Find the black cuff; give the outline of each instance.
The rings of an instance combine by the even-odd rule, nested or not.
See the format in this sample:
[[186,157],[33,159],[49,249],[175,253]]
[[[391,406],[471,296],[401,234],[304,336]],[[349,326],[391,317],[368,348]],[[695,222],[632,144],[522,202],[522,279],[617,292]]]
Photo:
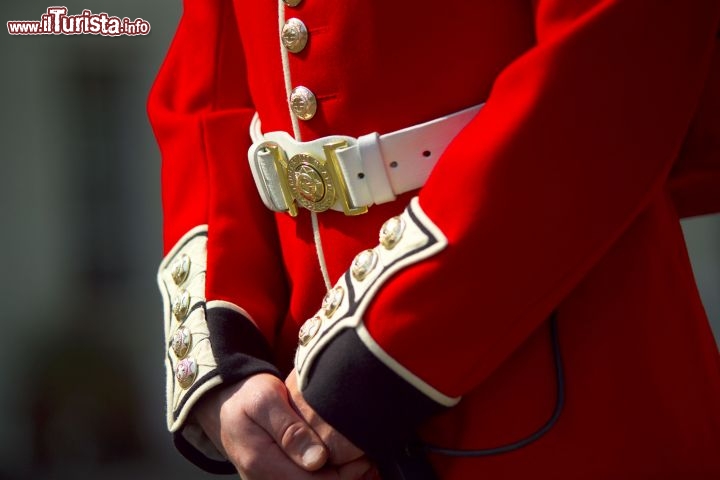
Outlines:
[[[205,376],[209,379],[218,376],[222,379],[222,383],[215,388],[238,382],[255,374],[268,373],[281,378],[279,370],[273,365],[271,351],[265,339],[252,322],[240,313],[232,309],[223,307],[213,307],[206,310],[206,318],[212,352],[216,362],[216,368]],[[205,455],[184,436],[183,428],[173,433],[173,441],[178,451],[188,460],[203,470],[216,474],[237,474],[236,468],[228,461],[215,460]],[[190,398],[193,390],[199,387],[205,382],[200,378],[188,391],[185,399]],[[176,419],[186,404],[183,400],[173,414]]]
[[201,469],[209,473],[216,474],[237,474],[237,471],[230,461],[219,461],[211,459],[203,454],[194,446],[185,439],[180,430],[173,433],[173,442],[178,452],[184,456],[189,461]]
[[231,309],[222,307],[215,307],[206,310],[206,318],[211,348],[216,364],[216,368],[197,381],[186,392],[183,399],[173,413],[173,418],[177,419],[192,393],[204,384],[204,379],[208,380],[219,375],[223,384],[238,382],[250,376],[261,373],[268,373],[281,378],[280,372],[272,362],[272,355],[269,347],[265,339],[254,324],[243,315]]
[[274,359],[270,348],[265,338],[251,321],[241,314],[231,309],[222,307],[213,307],[206,310],[206,316],[209,333],[209,338],[217,365],[218,371],[224,383],[236,382],[255,374],[262,373],[270,373],[280,378],[280,372],[274,365]]
[[366,346],[355,331],[349,329],[337,334],[315,360],[309,373],[308,382],[302,393],[305,399],[323,419],[344,435],[371,458],[378,460],[392,458],[400,454],[405,445],[412,441],[416,427],[429,417],[447,409],[424,394],[381,362]]

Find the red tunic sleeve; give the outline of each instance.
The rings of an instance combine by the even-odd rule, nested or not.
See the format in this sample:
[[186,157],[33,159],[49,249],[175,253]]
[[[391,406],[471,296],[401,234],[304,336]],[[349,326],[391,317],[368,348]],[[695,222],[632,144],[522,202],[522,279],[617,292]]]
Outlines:
[[162,187],[165,257],[160,267],[158,281],[164,300],[168,379],[168,425],[180,450],[197,463],[212,471],[234,471],[215,450],[192,421],[190,409],[204,393],[221,383],[236,381],[249,375],[262,372],[278,374],[271,355],[276,327],[286,308],[287,288],[284,271],[279,259],[277,235],[273,215],[262,206],[248,169],[238,168],[238,164],[246,162],[249,137],[246,133],[255,110],[248,92],[243,48],[238,34],[233,2],[217,0],[185,1],[183,15],[171,47],[151,92],[147,109],[162,153]]
[[304,395],[320,414],[362,447],[378,454],[437,408],[454,406],[462,396],[481,385],[551,314],[652,202],[665,194],[668,175],[679,152],[705,83],[720,16],[720,4],[714,1],[580,1],[538,0],[535,4],[536,44],[499,73],[484,108],[449,145],[409,210],[384,228],[390,237],[403,235],[397,245],[381,245],[361,255],[340,282],[345,302],[336,313],[320,310],[315,325],[322,324],[323,338],[300,348],[296,362]]

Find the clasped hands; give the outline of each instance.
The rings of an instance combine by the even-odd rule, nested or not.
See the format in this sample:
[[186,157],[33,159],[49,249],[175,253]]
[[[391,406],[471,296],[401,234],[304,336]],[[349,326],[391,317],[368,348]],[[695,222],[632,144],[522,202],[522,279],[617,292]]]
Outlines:
[[305,401],[297,385],[295,371],[292,371],[285,383],[271,374],[257,374],[235,384],[220,387],[206,394],[194,408],[195,418],[215,445],[235,467],[243,480],[364,480],[379,479],[377,472],[361,451],[320,417]]

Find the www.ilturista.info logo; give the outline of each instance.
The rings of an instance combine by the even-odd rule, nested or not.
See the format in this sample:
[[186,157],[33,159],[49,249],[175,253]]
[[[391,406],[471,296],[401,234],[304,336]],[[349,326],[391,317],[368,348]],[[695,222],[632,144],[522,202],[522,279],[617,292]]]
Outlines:
[[107,36],[125,36],[146,35],[151,31],[150,23],[140,18],[133,20],[108,15],[107,13],[94,14],[89,10],[83,10],[80,15],[67,15],[68,9],[64,7],[49,7],[46,14],[41,15],[41,21],[7,21],[9,35],[70,35],[87,34]]

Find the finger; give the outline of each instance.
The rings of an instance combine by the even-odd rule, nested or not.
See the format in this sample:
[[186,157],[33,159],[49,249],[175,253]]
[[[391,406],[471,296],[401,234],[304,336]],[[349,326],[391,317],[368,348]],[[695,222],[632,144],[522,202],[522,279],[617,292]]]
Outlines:
[[258,425],[254,425],[258,431],[248,439],[257,447],[263,440],[267,442],[264,448],[250,448],[239,447],[231,459],[243,480],[274,480],[281,479],[304,480],[332,480],[335,476],[329,472],[309,472],[294,463],[276,442],[271,439],[267,432]]
[[279,381],[277,388],[256,393],[246,413],[252,420],[265,430],[281,449],[295,464],[309,471],[314,471],[320,468],[327,462],[328,452],[320,438],[312,429],[296,412],[289,403],[287,392],[283,384]]
[[374,466],[364,474],[361,478],[361,480],[382,480],[378,469]]
[[379,480],[379,476],[374,476],[375,470],[373,464],[365,457],[361,458],[340,466],[335,467],[337,470],[339,480]]
[[243,440],[239,442],[233,442],[233,448],[229,449],[229,459],[234,465],[243,480],[274,480],[281,479],[304,480],[379,480],[379,477],[368,476],[368,472],[372,472],[373,468],[372,464],[364,457],[339,467],[326,466],[317,471],[309,472],[294,463],[262,427],[256,423],[248,421],[240,431]]
[[306,401],[299,390],[295,373],[293,370],[286,380],[286,385],[290,398],[291,403],[322,441],[328,451],[328,462],[334,465],[342,465],[362,457],[364,453],[345,437],[322,419]]

